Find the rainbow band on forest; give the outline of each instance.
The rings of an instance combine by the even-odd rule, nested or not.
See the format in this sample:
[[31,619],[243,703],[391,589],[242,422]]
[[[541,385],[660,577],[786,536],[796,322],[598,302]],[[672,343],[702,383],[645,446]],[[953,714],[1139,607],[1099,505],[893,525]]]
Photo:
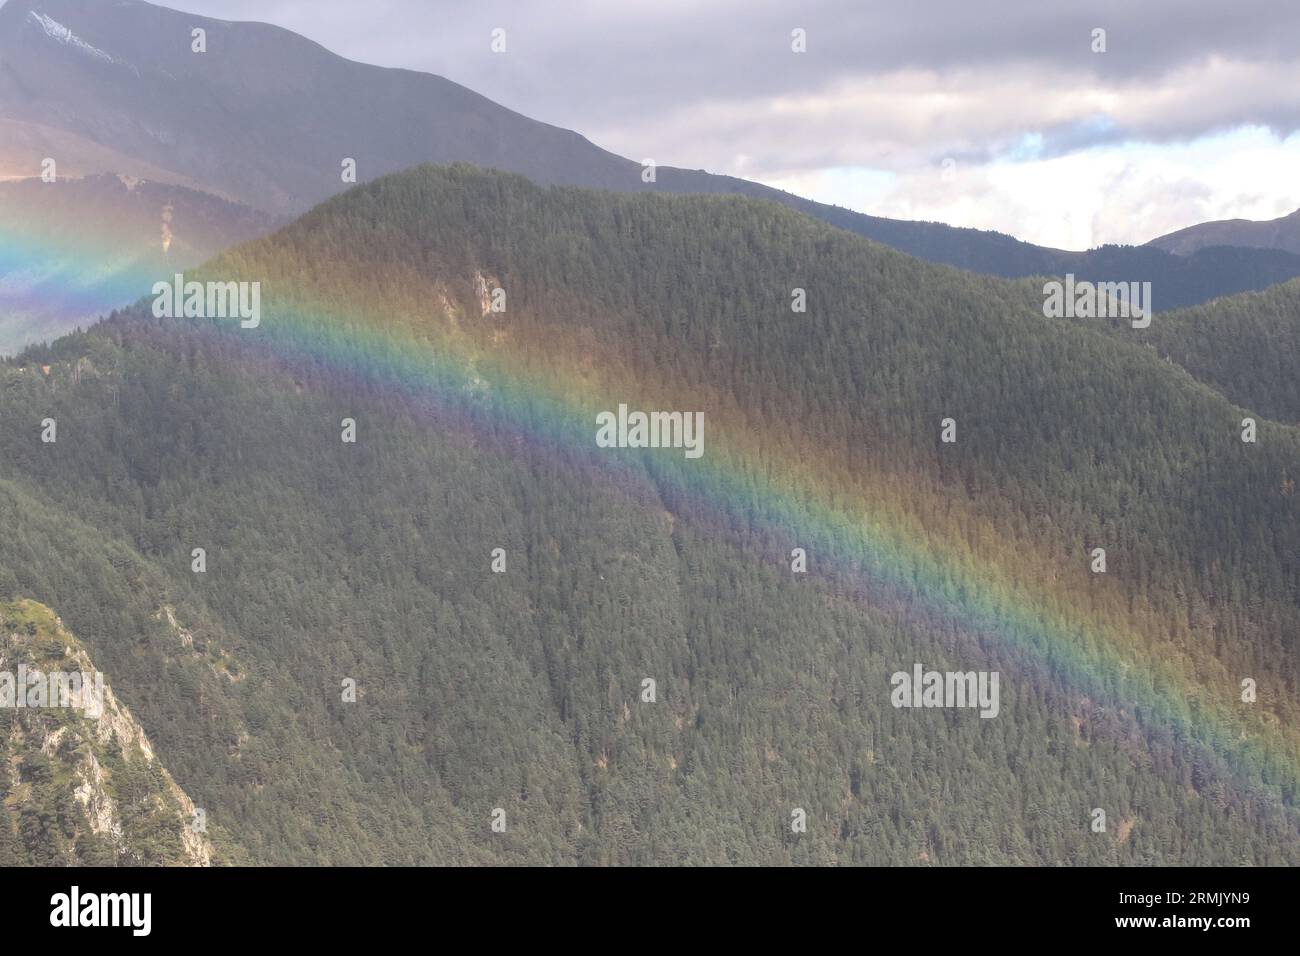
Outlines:
[[[652,460],[656,479],[711,516],[711,524],[721,535],[748,524],[793,547],[806,547],[814,571],[855,589],[865,576],[868,587],[920,598],[926,607],[971,631],[994,637],[1035,665],[1049,667],[1077,693],[1139,712],[1144,726],[1161,725],[1180,743],[1221,759],[1246,790],[1286,803],[1300,793],[1300,742],[1291,726],[1268,733],[1237,703],[1237,686],[1206,688],[1172,662],[1142,651],[1137,636],[1103,626],[1070,590],[1031,587],[997,564],[970,565],[957,550],[918,542],[914,517],[892,500],[889,487],[876,488],[870,506],[844,499],[824,481],[818,460],[764,452],[764,436],[711,420],[708,453],[696,461],[672,453]],[[235,332],[241,344],[274,359],[319,366],[337,376],[361,375],[368,382],[418,395],[469,430],[487,423],[516,430],[551,453],[580,458],[602,475],[639,472],[646,452],[598,450],[594,441],[596,412],[645,394],[664,398],[664,384],[619,380],[616,392],[595,382],[581,355],[552,352],[543,356],[500,348],[488,350],[449,338],[436,353],[425,338],[399,332],[393,322],[379,320],[388,306],[380,302],[342,310],[297,286],[269,298],[261,328]],[[122,283],[134,293],[157,277],[122,276]],[[486,392],[468,387],[470,362],[488,387]],[[5,244],[2,264],[22,263],[24,257]],[[888,674],[881,674],[882,694],[888,691]]]
[[[87,318],[81,325],[88,328],[103,311],[105,302],[125,304],[147,294],[157,276],[136,259],[115,254],[116,239],[105,230],[97,230],[93,217],[88,217],[85,233],[76,237],[50,236],[9,222],[0,234],[0,303],[21,315],[32,314],[38,317],[55,312],[65,315],[83,315]],[[11,317],[0,315],[0,320]]]
[[[844,501],[824,483],[818,461],[791,457],[773,464],[771,454],[761,454],[763,437],[711,423],[707,455],[687,461],[678,453],[605,451],[595,447],[596,412],[649,392],[663,399],[663,386],[620,379],[616,385],[597,385],[581,356],[553,351],[545,355],[451,344],[434,353],[426,341],[398,334],[370,317],[385,307],[375,304],[341,313],[337,306],[305,304],[288,311],[268,307],[266,346],[281,358],[305,360],[345,374],[360,367],[377,370],[386,386],[419,394],[471,430],[486,423],[515,429],[553,454],[579,458],[609,478],[652,459],[656,480],[670,482],[673,493],[703,508],[720,534],[751,523],[786,543],[785,561],[791,547],[805,546],[816,571],[852,588],[864,574],[872,587],[919,598],[932,610],[975,632],[985,634],[1057,673],[1076,693],[1140,712],[1144,725],[1164,725],[1181,744],[1196,746],[1226,762],[1242,785],[1261,795],[1292,801],[1300,778],[1300,746],[1291,727],[1268,734],[1245,720],[1248,705],[1235,706],[1240,689],[1234,684],[1208,689],[1159,656],[1142,652],[1133,636],[1099,625],[1069,590],[1035,591],[995,564],[976,567],[941,549],[918,544],[913,516],[888,503],[889,488],[877,489],[886,504],[869,510]],[[470,389],[469,362],[488,390]],[[297,303],[311,303],[295,288]],[[889,675],[881,674],[882,694]]]

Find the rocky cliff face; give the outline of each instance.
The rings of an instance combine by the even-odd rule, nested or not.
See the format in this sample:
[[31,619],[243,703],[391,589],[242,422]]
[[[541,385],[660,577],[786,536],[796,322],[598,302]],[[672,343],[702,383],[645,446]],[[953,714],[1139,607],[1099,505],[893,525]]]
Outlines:
[[143,728],[114,694],[107,675],[99,674],[85,649],[49,608],[31,601],[0,602],[0,793],[3,797],[0,819],[0,865],[210,865],[214,855],[204,815],[161,764]]

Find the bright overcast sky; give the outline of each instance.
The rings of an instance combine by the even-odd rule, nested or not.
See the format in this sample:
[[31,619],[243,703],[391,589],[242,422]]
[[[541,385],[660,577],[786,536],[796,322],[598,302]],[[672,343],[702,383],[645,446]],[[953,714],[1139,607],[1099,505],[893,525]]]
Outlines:
[[[262,20],[288,28],[354,60],[439,73],[528,116],[578,131],[599,145],[631,158],[737,175],[873,214],[1001,230],[1033,242],[1070,249],[1108,242],[1140,242],[1208,218],[1275,218],[1300,206],[1300,0],[810,0],[787,3],[741,0],[174,0],[178,8],[218,18]],[[490,50],[492,29],[506,29],[507,53]],[[791,30],[806,30],[807,52],[791,52]],[[1095,29],[1105,29],[1106,53],[1093,52]]]

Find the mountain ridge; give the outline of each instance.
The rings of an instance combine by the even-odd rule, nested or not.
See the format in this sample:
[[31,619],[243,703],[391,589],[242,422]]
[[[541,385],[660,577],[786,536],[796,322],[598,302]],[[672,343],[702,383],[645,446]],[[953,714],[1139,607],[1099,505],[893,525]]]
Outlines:
[[[642,165],[604,150],[575,132],[529,119],[439,75],[353,62],[280,27],[212,20],[133,0],[107,5],[81,0],[11,0],[0,11],[0,121],[21,126],[27,145],[10,146],[13,163],[35,176],[45,140],[32,126],[56,123],[79,151],[94,143],[94,156],[74,155],[62,160],[71,168],[158,180],[160,168],[179,185],[200,187],[279,217],[299,214],[346,188],[341,164],[353,159],[362,182],[424,163],[465,162],[524,175],[536,182],[633,192],[741,194],[782,204],[929,261],[1002,277],[1074,275],[1092,281],[1152,281],[1156,310],[1183,306],[1300,277],[1300,256],[1274,250],[1203,249],[1192,260],[1150,247],[1106,247],[1081,253],[1039,247],[1002,234],[940,224],[886,219],[827,205],[734,177],[666,166],[656,168],[654,182],[644,182]],[[48,18],[108,57],[109,61],[54,39],[29,13]],[[210,28],[208,53],[191,53],[190,27]],[[104,296],[104,310],[123,302]]]
[[1212,246],[1230,246],[1275,249],[1291,253],[1300,253],[1300,208],[1292,213],[1269,220],[1232,219],[1208,221],[1178,230],[1149,241],[1146,245],[1181,255],[1187,255]]

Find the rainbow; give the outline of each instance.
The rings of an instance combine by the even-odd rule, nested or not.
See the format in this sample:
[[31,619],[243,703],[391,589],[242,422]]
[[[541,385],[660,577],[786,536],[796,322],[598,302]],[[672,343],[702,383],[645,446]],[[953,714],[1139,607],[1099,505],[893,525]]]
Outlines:
[[0,329],[5,333],[0,342],[0,355],[11,342],[26,342],[50,334],[69,332],[68,318],[88,326],[115,304],[132,302],[148,293],[156,276],[150,265],[122,252],[110,230],[87,221],[84,232],[76,236],[52,234],[23,223],[7,223],[0,235]]
[[[1219,664],[1212,684],[1158,635],[1154,620],[1120,607],[1119,595],[1081,587],[1088,574],[1045,552],[988,560],[922,521],[935,494],[890,473],[867,474],[827,450],[801,445],[794,433],[777,436],[758,432],[723,395],[648,379],[611,349],[596,363],[572,330],[554,329],[551,338],[494,339],[440,295],[437,282],[395,266],[356,261],[303,282],[283,268],[266,286],[263,321],[257,330],[240,330],[236,321],[171,319],[238,345],[254,363],[288,364],[307,377],[349,378],[409,395],[461,432],[503,427],[628,489],[647,468],[676,506],[698,517],[710,531],[742,539],[764,560],[787,562],[790,548],[806,548],[812,573],[837,600],[865,601],[881,595],[906,598],[1062,680],[1072,693],[1107,703],[1226,770],[1244,791],[1295,811],[1300,794],[1300,740],[1294,727],[1264,719],[1262,705],[1238,705],[1238,677]],[[679,453],[597,449],[594,440],[597,412],[615,407],[622,400],[641,408],[706,409],[709,433],[704,458],[689,461]],[[236,269],[272,247],[263,240],[240,248],[232,258]],[[1264,692],[1268,675],[1256,675]]]

